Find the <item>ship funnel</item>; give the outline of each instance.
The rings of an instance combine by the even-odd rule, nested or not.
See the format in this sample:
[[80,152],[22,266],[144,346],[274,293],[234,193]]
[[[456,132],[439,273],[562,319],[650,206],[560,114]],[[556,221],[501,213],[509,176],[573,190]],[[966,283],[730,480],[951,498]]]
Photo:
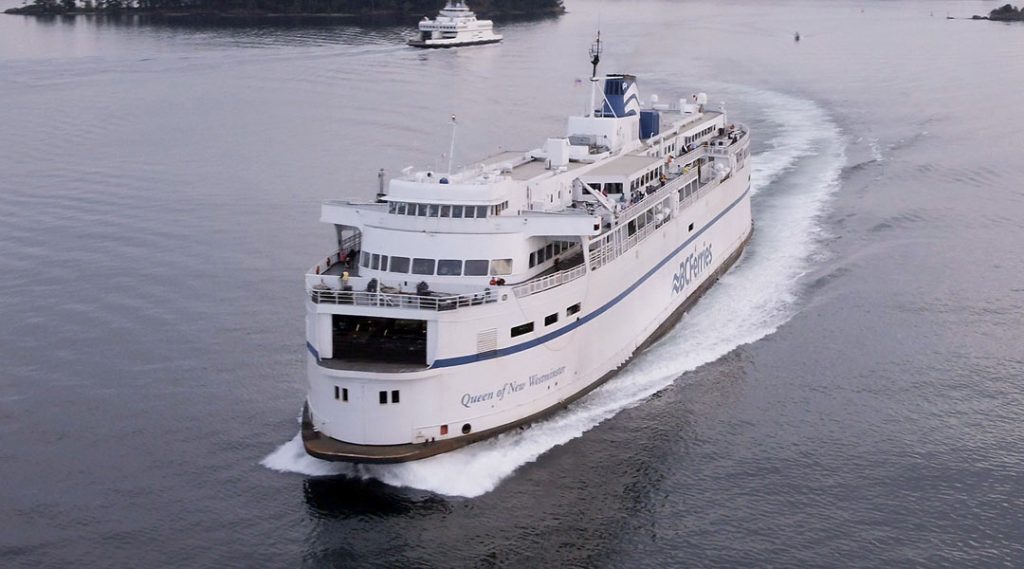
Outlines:
[[637,115],[640,109],[639,97],[635,77],[631,75],[611,75],[605,78],[604,91],[605,102],[602,111],[602,116],[609,117],[623,117]]

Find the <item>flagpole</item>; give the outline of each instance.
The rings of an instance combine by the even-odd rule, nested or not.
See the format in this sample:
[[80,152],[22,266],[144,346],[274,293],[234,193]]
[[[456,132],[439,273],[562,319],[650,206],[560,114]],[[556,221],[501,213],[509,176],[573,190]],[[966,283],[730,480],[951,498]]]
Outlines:
[[456,128],[457,124],[456,121],[456,117],[453,113],[451,117],[452,130],[451,137],[448,168],[447,172],[450,176],[452,172],[452,163],[453,159],[454,151]]

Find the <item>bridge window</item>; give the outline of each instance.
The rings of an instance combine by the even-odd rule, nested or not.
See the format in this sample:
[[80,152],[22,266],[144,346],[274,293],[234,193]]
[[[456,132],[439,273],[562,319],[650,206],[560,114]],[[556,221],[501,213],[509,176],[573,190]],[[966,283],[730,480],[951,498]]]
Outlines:
[[433,259],[414,258],[412,264],[412,273],[420,275],[434,275],[435,260]]
[[462,272],[462,261],[460,260],[442,259],[438,261],[437,268],[437,274],[440,276],[459,276]]
[[577,314],[581,311],[581,303],[577,303],[569,307],[568,307],[566,311],[567,317]]
[[530,253],[529,262],[529,268],[530,268],[534,267],[537,263],[536,262],[536,258],[537,254],[536,252],[532,252]]
[[489,262],[488,260],[468,260],[465,262],[464,273],[467,276],[486,276],[487,274]]
[[452,208],[452,218],[463,218],[463,206],[459,205],[453,205]]
[[380,256],[379,254],[372,254],[371,263],[371,264],[370,268],[374,270],[379,270]]
[[390,272],[403,273],[408,273],[410,266],[410,259],[406,257],[392,256],[390,260]]
[[509,275],[512,271],[512,259],[496,259],[491,261],[490,275]]

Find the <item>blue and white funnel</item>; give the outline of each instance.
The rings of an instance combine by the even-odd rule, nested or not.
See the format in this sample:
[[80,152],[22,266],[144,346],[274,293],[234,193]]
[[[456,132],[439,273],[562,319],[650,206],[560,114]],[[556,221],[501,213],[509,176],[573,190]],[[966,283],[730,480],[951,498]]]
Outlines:
[[637,85],[635,76],[622,74],[606,76],[604,87],[604,94],[605,100],[602,111],[602,116],[609,117],[623,117],[637,115],[640,110],[640,105]]

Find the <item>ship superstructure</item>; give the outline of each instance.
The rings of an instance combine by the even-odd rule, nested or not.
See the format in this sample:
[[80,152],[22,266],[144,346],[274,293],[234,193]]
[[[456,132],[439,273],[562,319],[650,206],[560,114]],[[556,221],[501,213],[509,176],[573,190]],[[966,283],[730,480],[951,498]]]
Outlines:
[[307,452],[322,459],[361,462],[400,462],[430,456],[487,438],[560,409],[609,378],[638,351],[659,337],[738,257],[751,235],[749,135],[744,125],[730,121],[723,110],[708,110],[703,93],[664,104],[654,96],[642,107],[634,75],[595,75],[590,113],[569,118],[565,136],[548,138],[539,149],[502,152],[457,172],[405,171],[374,202],[332,201],[323,204],[321,221],[334,225],[338,246],[306,274],[309,394],[303,416],[303,439]]
[[412,46],[429,48],[442,47],[454,47],[495,43],[502,40],[502,36],[493,31],[493,23],[489,20],[478,20],[475,15],[464,2],[457,0],[449,0],[434,19],[424,18],[418,23],[418,34],[408,39],[407,43]]

